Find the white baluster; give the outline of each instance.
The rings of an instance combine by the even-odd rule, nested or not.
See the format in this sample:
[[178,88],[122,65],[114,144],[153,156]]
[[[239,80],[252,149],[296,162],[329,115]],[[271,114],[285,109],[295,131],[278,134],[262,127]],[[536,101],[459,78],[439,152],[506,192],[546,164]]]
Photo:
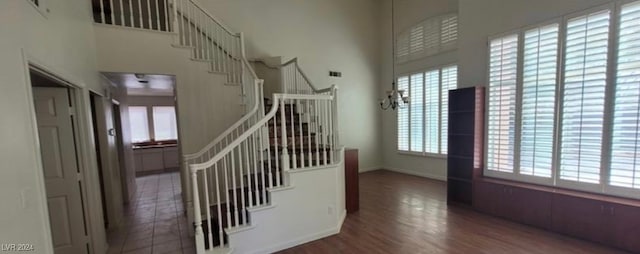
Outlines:
[[152,24],[151,11],[151,7],[150,0],[147,0],[146,4],[147,4],[148,23],[148,29],[152,30],[153,28]]
[[327,101],[328,127],[328,133],[329,131],[328,138],[328,144],[329,144],[328,148],[330,149],[329,154],[329,163],[332,164],[334,163],[333,152],[333,138],[334,132],[333,134],[334,129],[333,126],[332,105],[332,101],[330,100],[328,101]]
[[243,226],[246,222],[245,209],[246,205],[245,200],[245,193],[243,177],[244,175],[244,163],[243,163],[245,160],[242,151],[242,145],[241,143],[238,147],[238,158],[239,174],[239,178],[240,188],[240,199],[241,207],[239,211],[240,214],[241,212],[242,220],[241,224],[242,222]]
[[[264,167],[265,164],[264,159],[264,150],[265,152],[264,145],[264,131],[265,126],[267,126],[267,130],[269,125],[263,125],[260,131],[259,138],[259,160],[261,176],[262,190],[262,198],[263,204],[266,203],[266,189],[268,185],[266,181]],[[270,162],[268,162],[269,167],[270,166]],[[270,177],[268,180],[271,181]]]
[[144,0],[136,0],[138,1],[139,23],[139,28],[144,28],[143,19],[142,2]]
[[[215,184],[216,196],[217,206],[218,230],[218,234],[220,246],[224,246],[223,237],[223,228],[222,213],[221,208],[222,202],[220,198],[220,187],[219,178],[218,163],[216,163],[215,165],[214,163]],[[210,242],[210,246],[214,246],[212,242]],[[211,232],[214,229],[210,229]]]
[[161,30],[160,23],[160,17],[159,4],[160,0],[155,0],[154,3],[155,7],[156,21],[156,30]]
[[104,4],[103,0],[99,0],[100,14],[101,20],[100,18],[100,23],[105,24],[106,24],[105,15]]
[[126,26],[124,17],[124,9],[123,0],[119,0],[119,4],[120,14],[119,13],[120,19],[120,23],[121,21],[120,25],[122,26]]
[[307,121],[307,139],[308,159],[308,163],[309,167],[313,166],[312,149],[311,128],[310,130],[311,122],[311,106],[312,100],[307,100],[305,114],[307,118],[306,123]]
[[208,234],[207,233],[209,245],[211,247],[213,244],[213,233],[212,235],[213,230],[211,220],[210,207],[210,204],[208,182],[207,171],[209,170],[208,168],[203,170],[203,182],[204,186],[205,202],[205,206],[207,218]]
[[[244,149],[244,155],[241,160],[244,162],[244,169],[246,169],[246,174],[241,174],[244,176],[242,177],[246,176],[247,182],[247,186],[248,194],[247,192],[248,200],[248,207],[253,207],[252,206],[253,200],[252,194],[251,177],[250,163],[249,162],[251,156],[248,148],[250,139],[246,139],[242,144],[242,148]],[[243,208],[247,207],[243,202]],[[244,183],[244,178],[243,178],[241,182],[241,185],[243,181]],[[244,191],[244,188],[241,189]],[[244,199],[245,195],[243,195]],[[242,168],[241,171],[242,173]]]
[[[291,121],[290,125],[291,129],[291,134],[292,160],[291,159],[292,163],[291,169],[298,169],[297,162],[296,140],[295,124],[294,111],[294,106],[296,102],[296,101],[292,99],[288,102],[290,102],[289,107],[290,114],[289,114],[291,118],[290,121]],[[286,136],[286,140],[288,141],[290,136]],[[285,119],[282,120],[285,121]]]
[[[282,132],[281,138],[282,146],[281,165],[281,169],[283,173],[289,170],[290,169],[289,164],[290,162],[288,150],[287,133],[287,128],[285,118],[286,120],[285,100],[284,98],[280,101],[281,111],[281,134]],[[279,183],[282,184],[282,182]]]
[[115,25],[115,14],[113,6],[113,0],[109,0],[109,3],[111,15],[110,14],[111,18],[111,25]]
[[135,27],[133,11],[133,6],[132,1],[134,0],[126,0],[128,1],[129,9],[129,15],[130,27]]
[[296,107],[297,105],[296,111],[297,115],[299,118],[298,124],[299,130],[299,135],[300,141],[299,139],[300,157],[300,167],[303,168],[305,167],[305,161],[304,144],[302,117],[301,112],[303,115],[303,113],[300,108],[301,108],[303,104],[302,100],[297,100]]
[[315,139],[316,149],[315,153],[316,161],[316,166],[319,166],[321,161],[320,153],[320,137],[321,133],[320,132],[320,128],[319,101],[315,100],[317,101],[314,101],[314,121]]
[[235,166],[235,161],[236,159],[234,154],[235,150],[234,148],[231,152],[231,173],[232,175],[231,179],[232,185],[233,199],[235,223],[234,226],[238,226],[240,222],[239,223],[238,206],[238,202],[236,185]]
[[192,169],[191,171],[192,181],[193,202],[194,206],[194,212],[195,234],[195,245],[197,253],[204,253],[205,249],[204,244],[204,235],[202,227],[202,223],[200,203],[199,194],[197,171]]
[[[270,141],[269,147],[274,146],[275,161],[274,161],[276,172],[276,183],[275,181],[276,186],[279,186],[280,180],[280,165],[279,152],[278,145],[279,147],[278,139],[277,118],[277,116],[273,116],[273,144],[271,140]],[[279,107],[279,103],[277,99],[274,98],[274,103],[273,101],[272,107]],[[271,161],[271,158],[268,160]],[[271,154],[268,155],[271,156]],[[270,186],[273,187],[273,185]],[[271,173],[271,168],[270,171]]]
[[171,18],[169,7],[169,0],[163,0],[164,10],[163,14],[164,18],[165,31],[169,32],[171,31],[170,26],[170,16]]
[[[228,161],[227,163],[229,157],[228,155],[223,158],[224,177],[225,185],[225,193],[226,203],[227,223],[227,227],[229,227],[232,225],[231,218],[232,218],[231,213],[230,203],[229,186]],[[221,226],[222,225],[223,221],[220,221]]]

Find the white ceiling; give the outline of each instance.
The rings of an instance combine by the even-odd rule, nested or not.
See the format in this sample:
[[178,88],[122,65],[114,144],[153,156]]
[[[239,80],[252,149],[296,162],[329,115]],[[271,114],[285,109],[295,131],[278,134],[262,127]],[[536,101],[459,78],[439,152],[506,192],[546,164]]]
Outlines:
[[[141,96],[174,96],[175,81],[175,77],[171,75],[142,74],[145,75],[139,80],[134,73],[104,73],[105,76],[112,82],[120,87],[126,88],[128,95]],[[144,81],[148,81],[148,83],[144,83]]]

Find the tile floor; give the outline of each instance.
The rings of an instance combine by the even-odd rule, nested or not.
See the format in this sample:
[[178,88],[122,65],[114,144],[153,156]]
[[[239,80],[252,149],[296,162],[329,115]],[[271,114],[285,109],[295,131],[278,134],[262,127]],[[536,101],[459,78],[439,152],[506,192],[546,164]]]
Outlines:
[[164,253],[179,254],[195,254],[193,238],[189,238],[186,219],[182,205],[180,178],[179,173],[166,173],[141,177],[136,179],[138,190],[136,197],[125,209],[125,218],[120,229],[108,233],[109,254],[123,253],[132,254],[160,254]]

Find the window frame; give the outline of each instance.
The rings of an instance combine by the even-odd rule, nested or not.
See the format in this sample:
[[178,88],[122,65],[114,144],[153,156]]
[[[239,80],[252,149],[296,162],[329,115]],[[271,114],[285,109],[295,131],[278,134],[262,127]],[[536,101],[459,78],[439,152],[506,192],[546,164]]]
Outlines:
[[[152,143],[161,142],[163,143],[174,142],[180,139],[180,131],[178,127],[178,120],[179,122],[178,116],[177,105],[139,105],[129,105],[129,108],[133,107],[146,108],[147,124],[147,129],[149,140],[140,142],[131,142],[134,144],[139,144]],[[176,139],[166,139],[160,140],[156,139],[155,128],[155,118],[153,108],[156,107],[173,107],[175,115],[176,133]]]
[[[443,93],[442,88],[442,70],[446,68],[456,67],[456,80],[459,80],[459,64],[456,62],[451,62],[439,65],[435,65],[424,69],[403,72],[396,75],[395,79],[396,83],[402,77],[407,77],[409,81],[408,87],[411,88],[411,75],[422,74],[423,78],[423,104],[426,108],[423,112],[423,143],[422,141],[423,152],[411,151],[411,144],[412,144],[410,127],[411,117],[410,108],[407,119],[409,127],[408,136],[408,146],[409,150],[400,150],[398,144],[398,131],[400,123],[398,120],[398,114],[396,110],[396,133],[395,137],[396,143],[395,148],[397,154],[424,157],[445,159],[448,158],[448,154],[426,152],[426,132],[427,128],[426,123],[426,114],[425,114],[427,105],[426,102],[426,73],[434,71],[438,71],[438,97],[441,102]],[[443,104],[439,102],[438,111],[438,149],[440,151],[442,147],[442,140],[440,136],[442,132],[442,121],[443,117],[448,117],[442,115]],[[456,82],[456,88],[459,88],[459,82]],[[415,102],[410,102],[410,105]]]
[[[621,12],[624,5],[636,2],[639,0],[620,0],[600,5],[535,24],[522,27],[487,37],[487,60],[486,79],[487,89],[489,85],[490,75],[489,65],[491,57],[489,44],[492,40],[514,34],[518,34],[518,57],[516,107],[516,116],[514,157],[513,161],[514,165],[513,173],[488,170],[486,164],[482,171],[484,176],[575,190],[629,198],[640,199],[640,189],[615,186],[609,184],[611,155],[612,136],[617,70]],[[560,179],[560,165],[564,92],[565,53],[567,44],[567,24],[570,19],[598,12],[609,9],[610,15],[608,37],[606,80],[602,137],[600,161],[600,182],[597,184]],[[522,113],[524,65],[524,34],[531,29],[543,27],[554,23],[558,23],[558,42],[555,106],[555,116],[552,165],[552,176],[549,178],[520,174],[520,159],[522,123]],[[484,160],[488,160],[488,143],[489,131],[487,127],[489,123],[487,118],[485,126]],[[485,104],[489,105],[490,98],[486,95]],[[489,106],[485,109],[485,115],[489,115]]]

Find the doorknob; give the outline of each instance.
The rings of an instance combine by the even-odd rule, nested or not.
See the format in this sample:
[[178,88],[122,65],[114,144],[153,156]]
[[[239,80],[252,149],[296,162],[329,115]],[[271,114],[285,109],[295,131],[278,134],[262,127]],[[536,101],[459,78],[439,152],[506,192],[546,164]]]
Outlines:
[[116,134],[115,129],[112,128],[108,130],[108,135],[110,136],[114,136],[115,138]]

